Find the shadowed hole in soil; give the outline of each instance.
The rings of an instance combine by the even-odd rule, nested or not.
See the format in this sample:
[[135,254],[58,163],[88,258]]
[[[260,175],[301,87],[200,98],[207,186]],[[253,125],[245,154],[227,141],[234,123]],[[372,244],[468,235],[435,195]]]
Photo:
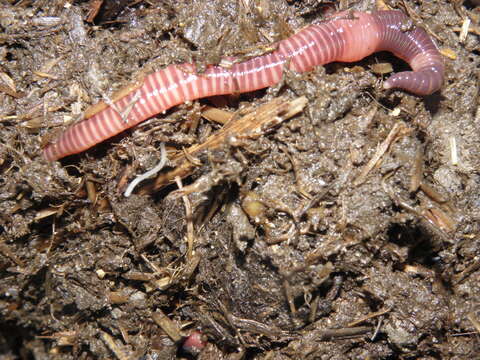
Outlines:
[[431,235],[420,226],[416,225],[410,226],[402,224],[392,224],[387,233],[388,241],[402,247],[409,247],[406,263],[410,264],[414,263],[421,264],[429,268],[434,267],[438,262],[438,240],[432,239]]
[[[31,352],[26,350],[24,346],[25,343],[33,340],[36,332],[35,328],[21,327],[23,326],[13,325],[8,322],[0,322],[0,354],[5,354],[9,353],[16,356],[11,359],[16,358],[27,360],[33,360],[34,358]],[[4,357],[0,356],[3,360],[9,358],[8,356]]]

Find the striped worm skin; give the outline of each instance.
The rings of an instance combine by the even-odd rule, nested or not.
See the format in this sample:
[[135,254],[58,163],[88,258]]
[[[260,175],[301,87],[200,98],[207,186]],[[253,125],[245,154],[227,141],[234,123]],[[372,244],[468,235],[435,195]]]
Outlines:
[[444,70],[442,59],[435,45],[422,28],[403,30],[409,20],[401,11],[381,11],[370,13],[351,11],[334,14],[328,21],[308,26],[289,38],[278,42],[273,52],[225,67],[214,65],[208,66],[205,72],[198,74],[194,64],[171,65],[146,77],[141,85],[109,106],[90,117],[68,128],[60,137],[57,142],[49,145],[44,150],[44,157],[50,161],[83,151],[153,116],[183,102],[215,95],[249,92],[276,84],[281,80],[285,68],[298,72],[310,71],[313,67],[335,61],[350,62],[358,61],[377,51],[388,51],[407,62],[413,70],[395,74],[384,82],[384,88],[400,88],[419,95],[427,95],[439,90],[443,82]]
[[413,70],[399,73],[392,75],[384,84],[384,88],[400,88],[419,95],[428,95],[440,89],[444,79],[444,65],[440,54],[434,43],[423,29],[417,27],[409,31],[402,31],[402,27],[405,27],[407,18],[402,12],[396,11],[385,11],[376,13],[377,22],[381,28],[386,30],[379,33],[381,37],[379,50],[383,50],[391,52],[396,56],[406,61],[410,65]]

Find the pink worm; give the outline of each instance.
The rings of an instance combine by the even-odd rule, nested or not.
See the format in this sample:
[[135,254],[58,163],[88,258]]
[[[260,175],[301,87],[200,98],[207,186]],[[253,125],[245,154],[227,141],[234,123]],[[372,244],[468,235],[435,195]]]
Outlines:
[[395,74],[384,82],[384,89],[399,88],[420,95],[428,95],[440,89],[444,78],[444,67],[442,59],[435,45],[423,29],[403,30],[409,18],[401,11],[379,11],[371,13],[347,11],[332,16],[327,22],[310,25],[289,38],[278,42],[275,51],[246,61],[237,63],[228,68],[214,65],[209,65],[204,73],[197,73],[194,64],[171,65],[147,76],[141,86],[118,100],[114,107],[110,106],[67,129],[60,137],[57,142],[49,145],[44,150],[44,157],[50,161],[83,151],[155,115],[186,101],[217,95],[248,92],[267,87],[280,82],[285,68],[298,72],[310,71],[315,66],[329,63],[334,61],[351,62],[357,61],[377,51],[388,51],[407,62],[413,70]]

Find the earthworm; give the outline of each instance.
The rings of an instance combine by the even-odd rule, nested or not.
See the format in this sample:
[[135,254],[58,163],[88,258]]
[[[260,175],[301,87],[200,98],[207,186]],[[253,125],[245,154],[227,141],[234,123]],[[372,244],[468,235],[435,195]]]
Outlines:
[[403,12],[394,10],[371,12],[345,11],[333,15],[326,21],[310,25],[290,37],[275,44],[272,52],[236,63],[234,58],[227,58],[231,66],[209,65],[203,73],[197,72],[195,64],[191,63],[172,65],[146,76],[144,80],[139,86],[126,90],[108,106],[104,102],[97,103],[98,112],[68,128],[55,143],[48,145],[44,150],[44,157],[50,161],[83,151],[155,115],[184,102],[215,95],[249,92],[276,84],[281,81],[285,68],[297,72],[306,72],[317,66],[335,61],[344,62],[355,62],[378,51],[388,51],[407,62],[413,70],[394,74],[383,83],[384,89],[397,88],[419,95],[428,95],[440,89],[444,78],[444,66],[441,56],[433,42],[422,28],[405,29],[409,19]]

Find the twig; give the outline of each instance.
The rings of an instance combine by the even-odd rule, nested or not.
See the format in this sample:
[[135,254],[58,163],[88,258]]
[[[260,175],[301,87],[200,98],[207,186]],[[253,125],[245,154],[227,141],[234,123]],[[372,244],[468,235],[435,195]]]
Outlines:
[[371,331],[371,327],[355,327],[353,328],[330,329],[324,330],[320,332],[319,341],[327,341],[332,339],[352,337],[353,336],[358,336],[363,335]]
[[392,310],[392,307],[389,308],[380,310],[381,311],[371,313],[359,319],[352,322],[347,325],[349,327],[353,327],[362,323],[373,318],[384,315]]
[[380,330],[382,322],[383,322],[383,316],[379,318],[378,323],[372,336],[370,340],[373,342],[378,334]]
[[[186,215],[187,229],[187,243],[188,247],[187,254],[187,259],[192,259],[193,254],[194,234],[194,229],[192,215],[192,207],[187,195],[183,195],[182,198],[184,202],[185,206]],[[181,179],[178,175],[175,179],[179,189],[180,191],[183,187]]]
[[364,168],[358,178],[354,182],[354,186],[357,186],[363,184],[371,170],[377,165],[393,143],[398,139],[399,135],[406,132],[408,128],[402,123],[400,122],[395,124],[385,140],[380,144],[378,145],[374,155]]

